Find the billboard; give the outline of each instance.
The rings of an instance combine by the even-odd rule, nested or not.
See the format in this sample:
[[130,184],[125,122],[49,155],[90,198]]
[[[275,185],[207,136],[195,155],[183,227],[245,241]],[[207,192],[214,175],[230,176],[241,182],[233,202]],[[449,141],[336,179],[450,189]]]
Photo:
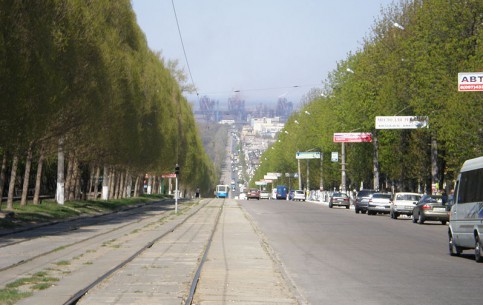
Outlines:
[[297,152],[296,155],[296,159],[320,159],[320,152]]
[[334,133],[333,140],[333,142],[337,143],[348,142],[372,142],[372,134],[368,132],[360,132],[358,133]]
[[479,91],[483,91],[483,72],[460,72],[462,73],[458,73],[458,91],[463,92]]
[[376,116],[375,121],[375,129],[412,129],[425,128],[429,128],[429,120],[428,116]]
[[167,174],[163,174],[162,173],[161,178],[176,178],[176,174],[174,173],[168,173]]

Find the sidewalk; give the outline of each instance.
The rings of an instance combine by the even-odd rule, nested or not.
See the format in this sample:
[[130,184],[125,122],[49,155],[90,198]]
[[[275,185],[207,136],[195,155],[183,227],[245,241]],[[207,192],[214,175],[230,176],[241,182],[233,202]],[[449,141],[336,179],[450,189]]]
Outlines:
[[294,296],[295,291],[284,277],[283,272],[272,256],[265,242],[239,204],[232,199],[225,202],[223,213],[214,236],[208,256],[203,268],[194,299],[193,304],[202,305],[225,304],[300,304]]

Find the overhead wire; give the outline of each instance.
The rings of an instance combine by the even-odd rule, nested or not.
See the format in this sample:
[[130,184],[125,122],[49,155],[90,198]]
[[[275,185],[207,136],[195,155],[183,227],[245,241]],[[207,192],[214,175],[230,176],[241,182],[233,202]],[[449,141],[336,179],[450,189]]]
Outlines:
[[196,94],[199,99],[199,94],[197,90],[191,70],[189,62],[184,44],[178,18],[174,2],[174,0],[171,0],[172,4],[172,6],[176,22],[179,35],[182,48],[185,59],[187,66],[188,72]]

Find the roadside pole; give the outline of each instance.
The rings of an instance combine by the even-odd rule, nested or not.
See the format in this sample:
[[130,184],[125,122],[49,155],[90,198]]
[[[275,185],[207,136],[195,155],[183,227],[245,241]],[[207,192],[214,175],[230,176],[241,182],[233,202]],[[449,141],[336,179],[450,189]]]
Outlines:
[[180,169],[179,164],[176,164],[175,169],[175,174],[176,178],[175,183],[175,214],[177,214],[178,210],[178,198],[179,194],[178,187],[178,181],[180,173]]

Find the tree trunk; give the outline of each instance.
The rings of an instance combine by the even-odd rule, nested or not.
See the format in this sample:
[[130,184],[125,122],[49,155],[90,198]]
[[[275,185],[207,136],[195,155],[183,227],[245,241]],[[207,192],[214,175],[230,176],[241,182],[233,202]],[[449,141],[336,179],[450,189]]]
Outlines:
[[109,189],[110,189],[109,195],[109,199],[113,199],[115,196],[115,184],[116,170],[114,169],[112,169],[110,173]]
[[109,198],[109,168],[106,166],[104,166],[103,173],[103,179],[102,196],[102,200],[108,200]]
[[64,139],[62,136],[59,140],[58,147],[58,157],[57,178],[56,200],[57,204],[63,205],[65,201],[64,191],[65,183],[64,165],[65,161],[64,143]]
[[94,200],[97,200],[98,194],[98,187],[100,172],[100,166],[97,166],[96,169],[96,171],[94,183]]
[[3,155],[2,163],[0,173],[0,211],[3,198],[4,187],[5,183],[5,176],[7,157],[7,152],[5,151]]
[[31,168],[32,160],[32,145],[30,145],[28,150],[25,168],[23,183],[23,187],[22,192],[20,205],[24,207],[27,203],[27,199],[29,186],[29,181]]
[[77,157],[74,154],[73,159],[73,167],[71,183],[69,195],[69,200],[74,200],[79,199],[80,195],[80,183],[79,166]]
[[119,194],[119,198],[121,199],[125,197],[124,195],[125,193],[125,175],[122,171],[120,174],[120,179]]
[[129,169],[127,172],[126,170],[125,187],[125,194],[126,198],[130,198],[131,196],[132,181],[132,177],[129,173]]
[[74,157],[72,152],[69,152],[68,156],[68,160],[67,171],[65,181],[65,191],[64,196],[67,201],[72,200],[71,195],[73,192],[72,188],[74,183],[73,182],[73,171],[74,163],[73,161]]
[[12,167],[11,171],[9,187],[8,193],[7,204],[7,210],[13,210],[13,201],[15,185],[17,167],[18,165],[18,155],[19,154],[15,153],[12,163]]
[[34,195],[33,202],[34,205],[38,205],[39,203],[40,190],[42,174],[43,162],[45,158],[45,149],[43,145],[42,146],[40,150],[40,154],[38,162],[37,169],[35,187],[35,191]]
[[139,188],[140,176],[138,176],[140,175],[136,176],[136,179],[134,187],[134,197],[138,197],[139,195]]
[[94,165],[90,164],[89,169],[89,179],[88,183],[87,192],[86,196],[87,200],[92,200],[93,189],[92,188],[95,173],[94,172]]

